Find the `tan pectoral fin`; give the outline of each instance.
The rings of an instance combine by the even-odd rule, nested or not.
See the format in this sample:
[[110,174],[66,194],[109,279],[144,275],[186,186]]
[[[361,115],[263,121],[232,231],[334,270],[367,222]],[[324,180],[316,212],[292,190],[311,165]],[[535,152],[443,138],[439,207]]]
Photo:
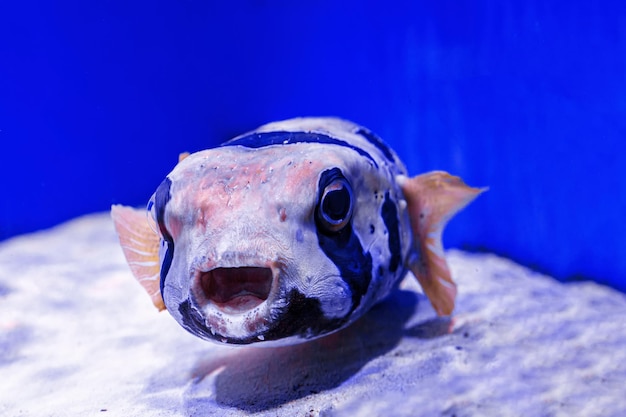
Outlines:
[[449,315],[453,312],[456,293],[456,286],[451,277],[444,253],[441,239],[443,230],[450,218],[486,189],[473,188],[466,185],[460,178],[441,171],[434,171],[411,178],[400,176],[398,180],[406,200],[413,234],[413,246],[407,260],[407,266],[415,275],[438,315]]
[[123,252],[134,276],[148,293],[156,307],[161,311],[165,308],[160,289],[160,269],[158,252],[160,239],[156,232],[152,230],[148,222],[145,210],[141,210],[119,205],[112,205],[111,214],[120,242]]

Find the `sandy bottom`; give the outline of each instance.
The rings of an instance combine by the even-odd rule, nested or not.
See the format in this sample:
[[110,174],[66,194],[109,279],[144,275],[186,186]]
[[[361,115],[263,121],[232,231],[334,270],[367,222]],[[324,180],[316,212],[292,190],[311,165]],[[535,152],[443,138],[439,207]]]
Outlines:
[[498,257],[449,251],[449,262],[460,288],[455,319],[439,319],[412,280],[353,326],[330,337],[297,346],[276,348],[226,347],[196,339],[179,327],[167,313],[157,313],[126,267],[108,215],[100,214],[81,218],[51,230],[6,241],[0,245],[0,416],[411,416],[626,416],[626,295],[592,283],[562,284]]

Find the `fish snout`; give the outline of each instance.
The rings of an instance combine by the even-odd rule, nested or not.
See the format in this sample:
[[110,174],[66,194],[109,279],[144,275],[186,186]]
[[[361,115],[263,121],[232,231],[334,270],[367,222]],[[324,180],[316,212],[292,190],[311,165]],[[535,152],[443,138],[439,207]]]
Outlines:
[[280,292],[282,269],[279,261],[247,257],[240,254],[233,257],[223,256],[217,261],[210,261],[196,267],[191,279],[189,299],[182,303],[193,307],[181,310],[180,324],[191,332],[205,339],[238,344],[245,344],[263,340],[263,335],[272,321],[272,315]]
[[284,267],[278,256],[267,253],[261,255],[258,250],[228,250],[217,252],[212,252],[211,256],[194,265],[195,272],[192,279],[191,290],[195,303],[206,315],[235,316],[254,311],[258,314],[267,309],[267,304],[271,303],[280,286],[280,278]]
[[197,271],[194,286],[196,299],[201,309],[211,305],[225,314],[241,314],[256,308],[269,298],[275,279],[275,275],[272,268],[264,266],[238,266],[234,267],[219,267],[206,271]]

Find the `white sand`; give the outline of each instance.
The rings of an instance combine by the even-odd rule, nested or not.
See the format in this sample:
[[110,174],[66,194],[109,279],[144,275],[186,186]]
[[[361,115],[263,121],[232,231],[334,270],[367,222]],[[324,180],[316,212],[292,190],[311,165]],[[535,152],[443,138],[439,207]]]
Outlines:
[[562,284],[495,256],[449,252],[449,261],[460,288],[455,320],[437,319],[427,300],[412,288],[398,292],[349,329],[318,341],[286,348],[224,347],[197,339],[181,329],[167,313],[157,313],[125,265],[107,214],[84,217],[52,230],[13,239],[0,244],[0,416],[238,416],[243,415],[284,416],[626,416],[626,296],[593,283]]

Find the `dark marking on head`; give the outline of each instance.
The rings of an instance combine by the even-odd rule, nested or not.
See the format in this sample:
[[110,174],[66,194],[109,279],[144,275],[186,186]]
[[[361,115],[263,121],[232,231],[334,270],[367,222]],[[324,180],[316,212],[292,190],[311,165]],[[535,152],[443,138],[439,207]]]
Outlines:
[[296,232],[296,236],[295,234],[296,240],[297,242],[301,243],[305,240],[304,239],[303,233],[301,229],[298,229]]
[[394,163],[395,161],[392,153],[389,147],[375,134],[369,130],[364,128],[361,128],[355,132],[362,136],[379,149],[382,153],[390,162]]
[[388,245],[391,256],[389,265],[389,269],[392,273],[396,271],[401,262],[401,248],[399,228],[399,221],[395,202],[390,198],[389,191],[385,195],[385,199],[381,209],[381,215],[388,232]]
[[222,147],[229,146],[242,146],[250,148],[259,148],[276,145],[283,145],[299,143],[308,143],[331,144],[346,147],[355,151],[370,160],[377,169],[378,165],[373,157],[367,152],[359,147],[321,133],[299,132],[275,131],[273,132],[253,133],[242,137],[231,140],[221,145]]
[[155,197],[155,206],[156,220],[160,231],[167,246],[160,272],[160,289],[162,297],[163,293],[165,279],[170,268],[174,252],[174,242],[172,237],[165,225],[165,210],[167,203],[171,200],[171,195],[170,191],[172,182],[167,176],[156,190]]
[[330,319],[325,316],[321,308],[319,299],[315,298],[309,298],[295,289],[292,289],[287,295],[287,308],[279,315],[279,319],[272,325],[270,329],[263,334],[265,340],[276,340],[295,335],[307,339],[313,338],[322,334],[328,333],[339,328],[347,321],[347,317]]
[[[320,247],[325,254],[337,267],[343,280],[348,284],[352,293],[352,306],[348,315],[359,306],[362,297],[367,291],[372,278],[372,257],[369,252],[365,252],[359,239],[353,231],[352,225],[351,221],[342,229],[337,232],[329,232],[323,227],[319,223],[316,215],[316,230]],[[343,175],[337,167],[326,171],[321,174],[319,182],[319,190],[324,190],[327,185],[336,178],[337,175]],[[319,210],[319,201],[316,210]]]
[[189,300],[186,300],[179,305],[179,313],[181,314],[183,322],[182,324],[185,329],[191,333],[201,338],[212,337],[212,334],[205,324],[204,318],[198,310],[192,306]]
[[370,224],[370,234],[374,234],[375,232],[375,226],[372,224]]

